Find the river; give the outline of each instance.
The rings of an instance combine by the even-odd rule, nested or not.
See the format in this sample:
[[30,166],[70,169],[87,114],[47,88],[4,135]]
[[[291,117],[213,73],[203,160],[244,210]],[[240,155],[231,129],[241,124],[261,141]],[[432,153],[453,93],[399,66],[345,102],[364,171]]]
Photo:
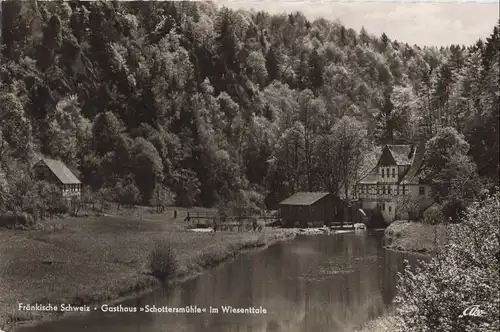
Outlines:
[[[417,256],[385,250],[382,246],[382,233],[363,232],[313,236],[301,236],[294,240],[276,244],[264,250],[247,254],[209,271],[194,279],[166,289],[160,289],[136,299],[123,302],[122,306],[168,306],[174,308],[193,306],[206,309],[207,313],[105,313],[98,311],[85,315],[72,315],[56,321],[19,329],[18,332],[79,332],[83,331],[102,332],[233,332],[344,332],[382,314],[392,301],[396,290],[397,272],[403,270],[403,260],[407,259],[412,263],[416,262]],[[267,314],[223,314],[221,306],[231,306],[236,308],[263,307]],[[219,309],[219,313],[209,313],[210,307]]]

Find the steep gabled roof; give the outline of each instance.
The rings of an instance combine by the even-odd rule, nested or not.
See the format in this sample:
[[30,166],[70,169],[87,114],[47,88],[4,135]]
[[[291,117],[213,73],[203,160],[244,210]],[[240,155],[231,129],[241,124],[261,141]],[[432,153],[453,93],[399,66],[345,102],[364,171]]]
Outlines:
[[423,142],[420,142],[417,146],[414,156],[412,165],[402,180],[400,184],[419,184],[422,180],[422,175],[421,173],[423,165],[423,161],[425,150],[425,146]]
[[298,192],[284,200],[279,204],[282,205],[304,205],[306,206],[314,204],[316,202],[329,194],[328,192]]
[[391,153],[392,156],[397,166],[410,165],[412,164],[413,155],[412,146],[410,145],[387,145],[387,147]]
[[423,167],[423,159],[425,151],[425,144],[423,141],[415,145],[386,145],[383,150],[380,156],[376,167],[375,167],[357,183],[360,184],[377,184],[378,180],[378,167],[388,165],[394,163],[399,166],[410,166],[408,170],[399,183],[402,184],[417,184],[422,183],[422,176],[421,172]]
[[62,161],[42,157],[37,164],[44,163],[59,180],[63,184],[82,184],[71,171],[67,167]]

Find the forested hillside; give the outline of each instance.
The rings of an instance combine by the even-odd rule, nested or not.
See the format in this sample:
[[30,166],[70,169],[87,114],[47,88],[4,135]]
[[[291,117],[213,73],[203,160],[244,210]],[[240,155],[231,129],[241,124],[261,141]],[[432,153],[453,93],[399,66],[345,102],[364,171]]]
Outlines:
[[471,157],[482,183],[489,188],[499,181],[499,42],[497,22],[491,22],[493,33],[471,46],[451,45],[439,49],[415,46],[392,40],[388,35],[374,36],[364,29],[357,31],[323,19],[309,21],[301,13],[272,15],[262,12],[235,11],[200,2],[36,2],[2,1],[2,47],[0,63],[0,157],[6,181],[3,187],[1,210],[36,204],[29,181],[23,176],[35,151],[61,160],[77,171],[89,190],[112,199],[124,199],[149,204],[159,200],[171,200],[177,204],[213,206],[221,202],[240,200],[271,206],[296,190],[324,190],[346,195],[352,184],[371,167],[374,147],[383,143],[402,143],[431,138],[443,127],[453,127],[468,145],[466,153]]

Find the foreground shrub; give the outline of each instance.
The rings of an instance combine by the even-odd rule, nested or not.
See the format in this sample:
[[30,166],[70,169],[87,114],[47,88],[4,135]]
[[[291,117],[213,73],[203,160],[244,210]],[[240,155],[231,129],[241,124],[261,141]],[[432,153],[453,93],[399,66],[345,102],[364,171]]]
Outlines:
[[425,223],[433,225],[441,223],[444,221],[443,208],[440,204],[435,204],[427,209],[423,214],[423,219],[421,220]]
[[175,251],[169,241],[164,240],[156,243],[153,248],[149,256],[148,262],[152,275],[159,279],[160,281],[165,282],[170,278],[175,275],[179,267],[179,263]]
[[12,212],[11,210],[0,215],[0,227],[12,228],[13,227],[21,225],[23,226],[27,226],[31,225],[35,222],[34,221],[33,217],[29,214],[24,212],[20,213]]
[[[401,318],[400,331],[411,332],[438,332],[500,331],[500,287],[499,283],[500,259],[500,222],[499,193],[482,201],[472,204],[468,209],[462,223],[449,228],[449,241],[444,248],[438,248],[437,255],[428,262],[422,264],[413,271],[408,266],[400,277],[396,302],[400,304],[398,314]],[[467,315],[465,309],[478,306],[477,316]]]

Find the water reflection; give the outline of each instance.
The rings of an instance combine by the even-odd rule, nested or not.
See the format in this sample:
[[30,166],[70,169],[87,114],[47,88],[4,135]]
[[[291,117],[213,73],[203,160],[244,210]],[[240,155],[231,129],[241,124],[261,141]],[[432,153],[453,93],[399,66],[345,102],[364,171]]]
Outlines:
[[[214,307],[219,309],[219,314],[195,314],[137,313],[133,314],[95,313],[85,316],[76,316],[31,328],[22,328],[21,332],[97,331],[116,332],[140,331],[157,332],[213,332],[296,332],[346,331],[382,313],[394,298],[397,272],[402,270],[404,258],[415,261],[414,257],[384,250],[381,245],[381,235],[359,233],[324,236],[300,237],[294,241],[277,244],[264,251],[246,255],[233,262],[226,264],[180,286],[156,291],[141,298],[139,303],[159,306],[182,307],[189,305],[208,308]],[[235,314],[222,314],[220,308],[227,305],[244,308],[250,306],[267,308],[268,315]],[[136,299],[123,305],[137,305]]]

